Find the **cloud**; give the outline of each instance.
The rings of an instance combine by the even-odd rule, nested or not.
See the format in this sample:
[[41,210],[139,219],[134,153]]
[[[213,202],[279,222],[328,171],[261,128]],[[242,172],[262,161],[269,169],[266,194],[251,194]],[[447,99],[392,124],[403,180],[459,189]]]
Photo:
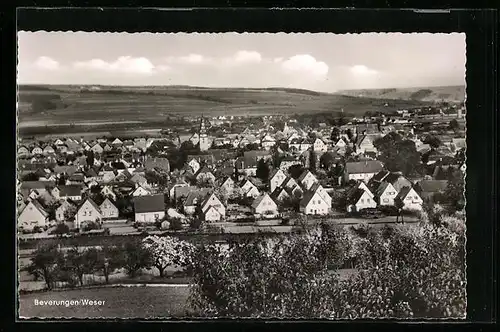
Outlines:
[[189,54],[190,55],[176,57],[172,56],[167,57],[166,60],[167,63],[186,64],[202,64],[206,63],[211,62],[211,59],[202,55],[193,53]]
[[[112,62],[107,62],[101,59],[93,59],[88,61],[78,62],[74,63],[74,67],[78,69],[93,70],[116,73],[135,74],[150,74],[154,73],[155,67],[148,58],[141,57],[135,58],[128,56],[123,56]],[[167,67],[161,67],[164,69]]]
[[324,62],[318,61],[312,56],[307,54],[303,54],[301,55],[296,55],[291,57],[286,60],[279,60],[279,57],[277,62],[280,62],[283,69],[289,72],[293,73],[297,73],[308,74],[315,77],[322,78],[326,77],[328,73],[329,69],[328,65]]
[[262,57],[260,53],[255,51],[250,51],[243,50],[236,52],[231,59],[234,62],[242,64],[243,63],[259,63],[262,61]]
[[39,69],[48,70],[56,70],[60,68],[59,62],[58,62],[53,59],[49,57],[44,56],[40,56],[35,62],[35,66],[39,68]]
[[350,72],[355,75],[363,76],[374,75],[378,74],[378,71],[374,70],[369,68],[364,65],[355,65],[350,68]]

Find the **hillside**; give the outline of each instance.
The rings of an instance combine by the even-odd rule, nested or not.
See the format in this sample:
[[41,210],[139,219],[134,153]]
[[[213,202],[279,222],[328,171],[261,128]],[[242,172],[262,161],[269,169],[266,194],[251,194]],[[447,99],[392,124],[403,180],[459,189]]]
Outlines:
[[444,86],[440,87],[430,87],[408,88],[377,89],[355,90],[345,90],[337,92],[340,95],[344,95],[368,98],[389,99],[396,99],[411,100],[433,102],[439,102],[443,101],[450,102],[462,102],[465,98],[465,86]]
[[392,100],[385,98],[362,97],[322,93],[307,90],[279,88],[253,89],[237,88],[210,88],[175,86],[156,87],[58,86],[44,86],[27,85],[19,87],[18,95],[19,105],[19,119],[20,127],[74,123],[79,124],[91,124],[96,121],[119,122],[130,121],[153,122],[164,120],[166,115],[258,115],[315,113],[329,111],[339,111],[343,109],[345,113],[361,115],[368,111],[392,111],[399,108],[418,106],[427,103],[416,100]]

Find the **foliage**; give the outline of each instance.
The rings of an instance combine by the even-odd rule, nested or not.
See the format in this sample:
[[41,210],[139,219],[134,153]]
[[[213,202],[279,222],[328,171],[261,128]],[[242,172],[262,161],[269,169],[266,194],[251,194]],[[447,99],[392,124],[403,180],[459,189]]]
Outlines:
[[159,270],[160,277],[164,277],[164,272],[167,267],[173,265],[177,262],[183,259],[176,256],[184,254],[183,252],[179,250],[181,246],[181,241],[174,237],[166,236],[161,237],[154,235],[156,236],[149,236],[143,239],[142,243],[145,248],[150,251],[152,258],[152,264]]
[[420,163],[420,155],[416,148],[415,143],[410,140],[403,140],[399,134],[392,132],[374,141],[374,145],[380,153],[379,160],[382,161],[389,171],[400,171],[407,176],[413,175],[417,172],[417,167]]
[[428,144],[429,144],[431,148],[437,148],[442,144],[439,138],[435,136],[431,135],[428,135],[424,138],[423,143]]
[[332,165],[333,165],[334,160],[334,156],[331,152],[327,152],[323,154],[322,154],[320,158],[320,167],[325,168],[323,169],[329,170]]
[[182,219],[177,218],[173,218],[169,220],[170,224],[169,229],[172,230],[176,231],[184,229],[183,228],[183,224],[181,220]]
[[288,169],[288,175],[289,173],[291,177],[295,179],[298,179],[303,172],[305,170],[303,166],[298,164],[297,164],[290,166]]
[[61,253],[58,249],[57,245],[49,245],[47,246],[43,246],[38,248],[34,253],[30,263],[26,268],[27,272],[34,276],[36,280],[41,279],[45,280],[46,286],[49,290],[53,288],[58,272],[58,262],[60,262],[61,257]]
[[456,119],[452,119],[449,123],[449,128],[454,131],[456,131],[460,129],[460,125]]
[[[447,227],[437,227],[427,224],[411,228],[394,227],[391,231],[369,231],[364,238],[340,228],[332,228],[323,224],[318,228],[288,237],[250,238],[230,242],[228,248],[214,245],[203,245],[197,249],[193,257],[194,285],[191,296],[191,304],[203,315],[225,317],[327,318],[340,319],[379,318],[423,318],[464,317],[466,307],[464,261],[464,234]],[[358,273],[345,280],[340,279],[334,271],[345,262],[355,259]]]
[[464,174],[460,171],[456,171],[451,174],[448,180],[448,184],[444,194],[452,211],[459,211],[463,209],[465,205],[464,189],[465,183],[464,178]]
[[124,244],[121,249],[123,253],[122,259],[123,259],[122,265],[125,269],[127,273],[130,277],[135,277],[137,273],[143,268],[150,268],[152,264],[152,257],[150,251],[146,249],[143,245],[141,241],[132,241]]
[[89,249],[88,258],[95,260],[95,270],[102,272],[105,278],[105,282],[109,284],[109,275],[119,268],[123,267],[124,260],[124,256],[121,248],[112,246],[105,245],[100,249]]
[[70,232],[70,230],[67,224],[63,223],[58,223],[52,233],[60,236],[64,234],[66,234]]
[[76,278],[81,286],[83,286],[83,278],[84,274],[89,274],[94,272],[95,266],[96,261],[93,259],[89,259],[89,250],[85,249],[83,250],[75,246],[68,251],[65,256],[61,256],[59,265],[62,272],[69,272],[72,276]]
[[89,231],[94,230],[100,229],[102,227],[96,222],[88,222],[83,226],[82,230],[85,232]]
[[333,127],[332,131],[330,136],[332,141],[336,143],[339,140],[341,132],[339,128],[337,127]]
[[37,181],[39,180],[39,176],[35,173],[31,172],[32,173],[28,173],[21,176],[21,181]]

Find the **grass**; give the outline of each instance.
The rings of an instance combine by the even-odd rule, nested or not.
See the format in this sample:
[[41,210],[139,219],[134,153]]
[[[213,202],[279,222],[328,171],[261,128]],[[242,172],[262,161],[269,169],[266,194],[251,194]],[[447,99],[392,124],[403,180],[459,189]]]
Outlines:
[[359,96],[371,98],[416,100],[429,101],[463,101],[465,98],[465,86],[443,86],[441,87],[429,87],[407,88],[379,89],[351,90],[341,91],[342,94],[353,96]]
[[[188,301],[189,291],[188,287],[111,287],[109,288],[100,288],[50,292],[26,294],[19,297],[19,316],[26,318],[158,318],[183,317],[189,309]],[[39,301],[56,300],[76,300],[83,299],[105,301],[103,306],[34,306],[35,299]]]

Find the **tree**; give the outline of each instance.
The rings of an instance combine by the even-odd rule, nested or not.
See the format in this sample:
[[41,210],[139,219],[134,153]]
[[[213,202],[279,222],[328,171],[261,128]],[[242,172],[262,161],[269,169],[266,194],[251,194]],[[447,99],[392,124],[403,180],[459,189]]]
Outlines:
[[93,272],[95,268],[96,260],[91,258],[93,254],[92,252],[89,257],[88,250],[82,250],[77,246],[75,246],[67,252],[64,258],[64,270],[65,270],[73,274],[78,280],[82,287],[84,283],[83,277],[85,274],[89,274]]
[[394,204],[397,209],[398,213],[397,215],[396,222],[397,224],[399,221],[400,216],[401,218],[401,223],[404,223],[402,211],[404,206],[404,202],[399,198],[395,198],[394,200]]
[[431,135],[427,135],[429,136],[426,136],[423,142],[426,144],[429,144],[430,147],[434,149],[438,148],[441,144],[441,142],[439,138],[435,136]]
[[267,163],[264,159],[259,159],[258,163],[257,164],[256,176],[265,182],[267,181],[269,177],[270,171],[269,167]]
[[95,158],[93,150],[89,150],[87,153],[86,160],[86,164],[91,167],[94,165],[94,160]]
[[72,204],[70,204],[65,210],[63,214],[66,221],[73,221],[76,214],[77,210],[76,206]]
[[58,223],[54,231],[53,230],[53,234],[55,234],[60,237],[61,236],[70,232],[70,230],[67,224],[63,223]]
[[310,150],[309,153],[309,168],[314,174],[316,171],[316,166],[317,156],[314,150]]
[[459,211],[463,209],[465,204],[464,189],[465,182],[464,181],[464,176],[461,171],[455,171],[450,174],[448,180],[447,187],[444,193],[444,195],[450,207],[452,212]]
[[349,127],[346,131],[346,134],[350,142],[352,142],[354,137],[352,130]]
[[62,254],[58,249],[57,245],[49,245],[40,247],[35,251],[31,259],[31,263],[26,268],[27,272],[33,275],[37,279],[41,278],[46,282],[46,286],[49,290],[53,289],[54,283],[56,279],[58,272],[58,264],[60,261]]
[[21,181],[37,181],[39,180],[39,176],[35,173],[31,172],[32,173],[28,173],[23,175],[22,174]]
[[182,219],[177,218],[173,218],[170,220],[170,224],[169,229],[174,231],[178,231],[183,229],[183,224],[181,220]]
[[332,165],[334,161],[334,156],[332,153],[328,152],[324,153],[323,153],[320,158],[320,166],[325,169],[328,170],[329,170]]
[[449,128],[454,131],[456,132],[457,131],[460,129],[460,125],[456,119],[452,119],[449,123]]
[[420,163],[420,155],[416,148],[415,143],[410,140],[403,140],[399,134],[392,132],[374,141],[374,145],[380,153],[379,160],[383,162],[389,171],[395,172],[400,171],[407,176],[414,175],[418,169],[417,167]]
[[168,236],[159,237],[155,235],[144,238],[142,242],[145,248],[150,251],[152,258],[152,265],[157,268],[161,277],[163,277],[165,269],[169,266],[176,265],[185,265],[186,258],[184,256],[189,253],[183,249],[186,245],[185,241],[182,241],[177,238]]
[[91,258],[95,256],[95,267],[96,271],[101,271],[105,279],[105,283],[108,284],[110,274],[116,270],[122,267],[125,260],[123,252],[122,253],[121,248],[107,245],[104,245],[100,250],[90,249],[91,250],[96,250],[89,252],[88,256]]
[[126,270],[127,274],[131,277],[135,277],[138,271],[143,268],[147,268],[151,267],[152,263],[152,259],[150,251],[145,248],[140,241],[132,241],[124,244],[122,249],[123,251],[123,266]]
[[341,131],[340,130],[338,127],[333,127],[330,137],[333,142],[337,142],[340,138]]

